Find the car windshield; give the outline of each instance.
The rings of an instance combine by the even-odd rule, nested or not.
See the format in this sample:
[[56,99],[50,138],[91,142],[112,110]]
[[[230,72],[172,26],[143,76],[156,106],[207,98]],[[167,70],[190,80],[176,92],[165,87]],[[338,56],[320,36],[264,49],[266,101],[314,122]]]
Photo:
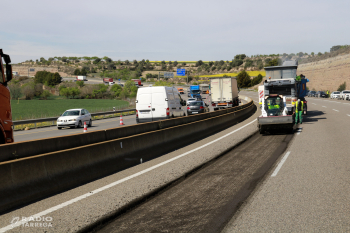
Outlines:
[[76,110],[72,111],[67,111],[62,114],[62,116],[79,116],[80,115],[80,111],[79,110]]
[[334,94],[340,94],[340,92],[334,92]]
[[343,91],[343,93],[350,93],[350,91]]
[[191,98],[189,98],[188,101],[195,101],[197,99]]
[[200,94],[200,90],[191,90],[191,94]]
[[191,106],[202,106],[203,105],[202,102],[196,101],[194,102],[192,102],[188,105]]

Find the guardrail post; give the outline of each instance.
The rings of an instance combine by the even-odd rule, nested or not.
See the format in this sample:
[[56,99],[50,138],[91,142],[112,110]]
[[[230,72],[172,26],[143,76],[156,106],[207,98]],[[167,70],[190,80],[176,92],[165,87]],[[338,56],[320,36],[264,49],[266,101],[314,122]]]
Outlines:
[[38,128],[36,126],[36,123],[34,123],[34,128]]

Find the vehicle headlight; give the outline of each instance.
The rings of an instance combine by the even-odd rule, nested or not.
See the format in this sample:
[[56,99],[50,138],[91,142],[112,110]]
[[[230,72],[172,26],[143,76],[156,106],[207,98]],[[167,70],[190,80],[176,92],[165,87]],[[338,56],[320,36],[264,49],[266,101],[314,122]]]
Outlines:
[[57,122],[61,122],[63,120],[58,119]]
[[71,119],[68,121],[76,121],[76,119]]

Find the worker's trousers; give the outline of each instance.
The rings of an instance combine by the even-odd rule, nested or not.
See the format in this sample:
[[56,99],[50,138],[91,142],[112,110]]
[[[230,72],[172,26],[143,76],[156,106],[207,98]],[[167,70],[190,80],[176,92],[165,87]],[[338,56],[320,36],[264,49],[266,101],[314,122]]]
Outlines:
[[300,125],[301,123],[302,125],[302,118],[303,120],[302,115],[302,111],[297,111],[299,112],[296,112],[295,120],[295,124],[297,124],[298,122],[298,118],[299,120]]

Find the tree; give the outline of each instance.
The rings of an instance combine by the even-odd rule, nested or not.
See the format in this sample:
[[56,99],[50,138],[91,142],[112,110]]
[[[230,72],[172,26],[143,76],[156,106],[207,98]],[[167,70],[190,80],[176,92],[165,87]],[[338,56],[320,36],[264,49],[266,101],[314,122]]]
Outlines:
[[25,96],[26,99],[29,100],[33,98],[35,93],[35,91],[32,84],[30,83],[26,83],[28,84],[24,84],[21,88],[22,92]]
[[46,100],[48,100],[46,99],[52,95],[48,90],[44,90],[41,95],[42,98]]
[[200,60],[196,62],[195,66],[198,67],[204,64],[202,60]]
[[122,87],[120,85],[116,84],[114,84],[111,88],[110,90],[113,94],[113,96],[118,97],[119,97],[122,90]]
[[125,65],[130,65],[130,64],[129,60],[126,60],[125,63]]
[[65,96],[68,100],[69,96],[71,96],[71,93],[69,89],[70,88],[62,87],[64,88],[60,88],[60,95],[63,96]]
[[244,70],[242,70],[237,76],[237,82],[238,86],[242,88],[243,87],[249,87],[251,82],[251,80],[249,74]]
[[243,60],[247,57],[246,56],[245,54],[241,54],[237,55],[233,58],[236,60]]
[[73,97],[73,98],[79,95],[81,91],[77,88],[75,87],[76,88],[72,87],[74,88],[69,88],[70,90],[70,92]]
[[74,74],[75,75],[80,75],[80,69],[75,69]]
[[84,85],[84,81],[76,81],[76,83],[78,86],[82,88]]
[[160,64],[164,64],[165,66],[166,62],[164,60],[160,62],[162,63]]
[[186,62],[184,62],[183,61],[182,66],[186,66]]
[[279,62],[277,58],[275,59],[274,59],[268,62],[267,66],[278,66]]
[[112,61],[112,59],[106,56],[102,58],[108,63],[111,63]]
[[323,54],[320,52],[319,51],[318,56],[321,56]]
[[178,64],[177,60],[176,62],[175,60],[173,63],[174,66],[177,66]]
[[254,86],[258,84],[262,81],[263,77],[260,73],[256,78],[255,76],[251,82],[251,86]]
[[345,82],[339,86],[337,90],[337,91],[341,91],[340,92],[346,89],[346,82]]
[[19,84],[12,84],[12,82],[9,86],[12,99],[17,99],[21,97],[22,93],[21,88]]
[[93,63],[96,64],[97,64],[102,60],[99,58],[95,58],[97,59],[94,59]]
[[67,58],[66,57],[62,57],[61,61],[62,59],[62,62],[67,62]]
[[311,55],[314,56],[314,52],[311,52]]

